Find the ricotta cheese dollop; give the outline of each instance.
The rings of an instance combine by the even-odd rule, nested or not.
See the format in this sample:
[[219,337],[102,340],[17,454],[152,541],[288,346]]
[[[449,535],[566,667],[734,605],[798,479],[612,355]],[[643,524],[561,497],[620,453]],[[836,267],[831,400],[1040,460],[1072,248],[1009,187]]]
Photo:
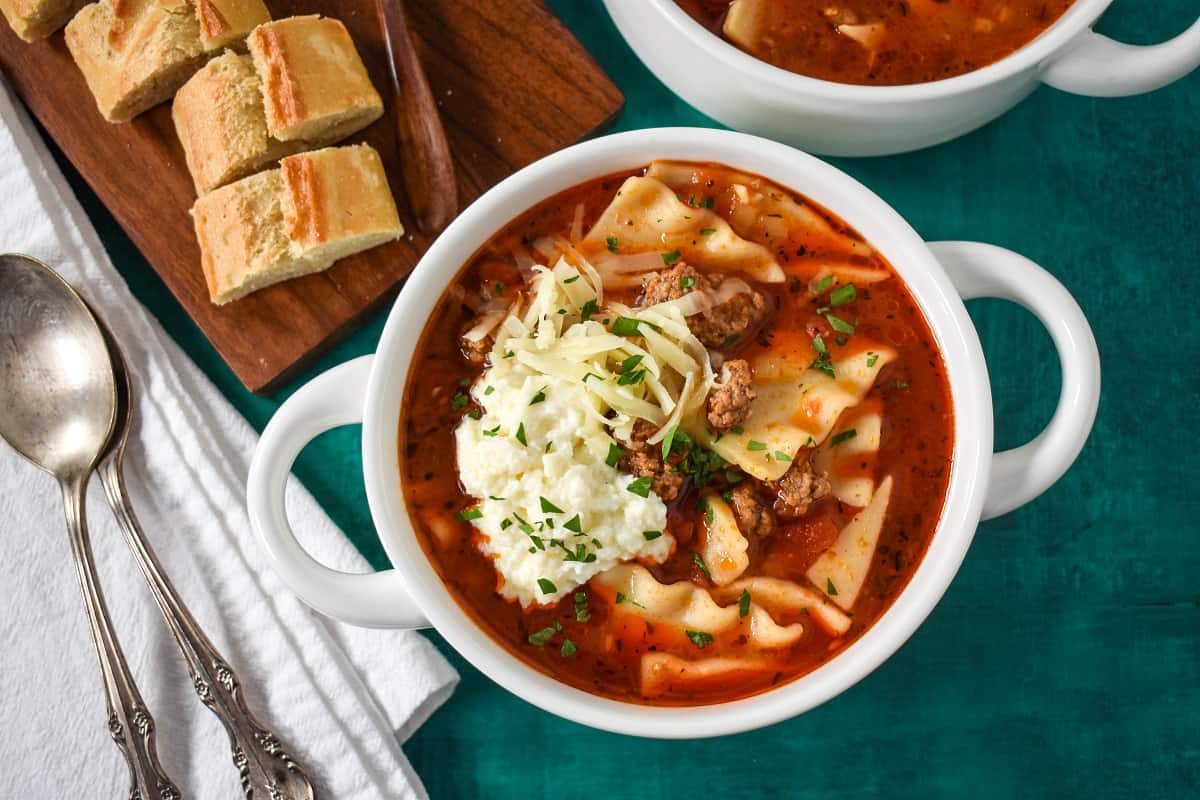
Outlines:
[[500,594],[524,605],[553,603],[598,574],[631,559],[665,560],[674,543],[665,533],[667,509],[660,498],[635,483],[635,478],[615,469],[616,443],[607,429],[595,397],[580,382],[535,372],[515,359],[498,359],[472,387],[472,396],[483,412],[477,420],[466,416],[455,432],[459,477],[466,491],[479,501],[466,515],[481,535],[480,550],[493,560],[501,579]]

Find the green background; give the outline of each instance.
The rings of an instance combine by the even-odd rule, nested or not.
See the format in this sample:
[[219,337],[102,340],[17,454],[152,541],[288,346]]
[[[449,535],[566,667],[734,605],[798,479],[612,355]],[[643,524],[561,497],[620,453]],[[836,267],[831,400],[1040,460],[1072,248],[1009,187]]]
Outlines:
[[[541,712],[494,685],[428,632],[464,677],[454,697],[407,743],[406,750],[433,798],[666,796],[757,797],[1196,797],[1200,779],[1200,506],[1194,421],[1200,386],[1200,327],[1194,311],[1200,272],[1200,80],[1200,73],[1147,97],[1093,101],[1044,88],[1000,121],[950,144],[904,157],[834,161],[889,202],[928,239],[969,238],[1011,247],[1047,267],[1074,293],[1093,324],[1104,364],[1104,393],[1094,433],[1073,470],[1040,500],[982,527],[956,581],[927,622],[890,661],[845,694],[804,716],[757,732],[702,742],[658,742],[599,733]],[[1059,387],[1058,366],[1048,337],[1028,313],[994,300],[970,304],[988,358],[996,407],[997,447],[1015,447],[1035,435],[1052,413]],[[267,400],[244,390],[87,188],[68,167],[68,173],[118,267],[146,305],[254,426],[260,429],[292,388]],[[617,129],[670,125],[715,125],[669,92],[635,59],[596,0],[550,0],[553,7],[624,91],[628,103]],[[362,485],[356,428],[328,433],[307,448],[295,471],[373,564],[387,564],[373,533]],[[1097,29],[1134,43],[1154,43],[1175,34],[1197,15],[1197,0],[1119,0]],[[381,312],[304,377],[374,349],[384,321]]]

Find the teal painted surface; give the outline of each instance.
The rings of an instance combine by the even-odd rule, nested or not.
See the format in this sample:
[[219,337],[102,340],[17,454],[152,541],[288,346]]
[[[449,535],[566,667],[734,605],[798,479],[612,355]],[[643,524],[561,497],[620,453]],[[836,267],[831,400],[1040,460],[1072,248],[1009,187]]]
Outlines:
[[[891,202],[927,239],[968,238],[1009,246],[1045,265],[1076,295],[1095,328],[1105,367],[1105,389],[1095,432],[1073,471],[1044,497],[1014,514],[983,525],[960,575],[926,624],[893,659],[845,695],[798,719],[747,735],[694,743],[660,743],[598,733],[540,712],[493,685],[431,635],[464,674],[460,690],[405,747],[434,798],[486,798],[658,796],[869,798],[1196,797],[1200,776],[1200,499],[1195,482],[1200,466],[1194,431],[1200,384],[1200,326],[1193,308],[1200,291],[1200,76],[1147,97],[1097,102],[1044,89],[1000,121],[968,137],[926,152],[886,159],[835,162]],[[1028,314],[996,301],[971,304],[992,372],[999,447],[1016,446],[1035,434],[1053,410],[1059,379],[1049,339]],[[551,0],[553,6],[627,94],[619,130],[662,125],[713,125],[659,84],[626,48],[595,0]],[[242,389],[89,192],[74,181],[112,254],[140,298],[255,426],[261,428],[285,395],[256,399]],[[354,428],[327,434],[306,450],[296,471],[374,564],[387,564],[370,528]],[[1195,0],[1119,0],[1099,29],[1133,42],[1153,43],[1177,32],[1199,11]],[[374,349],[383,322],[380,314],[309,373]]]

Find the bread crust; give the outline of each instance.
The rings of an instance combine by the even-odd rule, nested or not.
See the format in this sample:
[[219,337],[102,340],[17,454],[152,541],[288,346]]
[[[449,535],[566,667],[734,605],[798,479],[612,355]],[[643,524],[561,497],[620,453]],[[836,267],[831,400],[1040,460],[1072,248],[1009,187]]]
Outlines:
[[343,24],[335,19],[311,15],[283,19],[257,26],[248,39],[248,46],[262,80],[268,130],[279,140],[316,140],[325,131],[335,127],[347,131],[359,129],[379,118],[383,111],[382,100],[372,84],[356,48]]
[[44,38],[65,25],[86,2],[86,0],[0,0],[0,10],[16,34],[26,42],[31,42]]
[[338,259],[400,237],[403,231],[378,153],[364,145],[307,152],[282,159],[281,167],[253,175],[199,197],[191,211],[201,252],[201,264],[213,303],[223,304],[280,281],[326,269]]
[[[208,59],[221,44],[240,44],[256,20],[269,18],[261,0],[197,0],[199,6],[188,0],[99,0],[83,7],[66,26],[65,37],[69,50],[85,78],[103,116],[111,122],[123,122],[170,98]],[[212,37],[203,33],[206,25]]]

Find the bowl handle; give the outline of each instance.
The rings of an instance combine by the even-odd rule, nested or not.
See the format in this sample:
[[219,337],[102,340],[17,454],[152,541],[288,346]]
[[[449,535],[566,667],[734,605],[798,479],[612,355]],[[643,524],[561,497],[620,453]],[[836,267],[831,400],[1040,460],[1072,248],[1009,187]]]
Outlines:
[[1041,76],[1043,83],[1071,93],[1096,97],[1121,97],[1154,91],[1176,81],[1200,66],[1200,19],[1185,31],[1169,41],[1157,45],[1139,46],[1124,44],[1088,29],[1063,52],[1045,64]]
[[368,355],[334,367],[300,388],[281,407],[264,430],[252,460],[247,485],[247,500],[251,526],[261,542],[272,566],[303,602],[322,613],[345,622],[366,627],[417,628],[430,624],[402,585],[400,575],[393,569],[372,573],[355,574],[335,570],[315,560],[297,540],[286,516],[285,486],[293,464],[303,447],[318,435],[333,428],[362,422],[366,390],[374,356]]
[[974,242],[939,242],[928,245],[965,300],[984,297],[999,298],[1016,302],[1033,313],[1047,329],[1058,352],[1062,376],[1062,386],[1057,408],[1048,426],[1028,444],[993,455],[990,483],[982,511],[985,520],[1010,512],[1038,497],[1058,480],[1076,460],[1092,429],[1099,403],[1101,371],[1098,349],[1091,329],[1077,302],[1050,273],[1022,256],[1003,248]]

